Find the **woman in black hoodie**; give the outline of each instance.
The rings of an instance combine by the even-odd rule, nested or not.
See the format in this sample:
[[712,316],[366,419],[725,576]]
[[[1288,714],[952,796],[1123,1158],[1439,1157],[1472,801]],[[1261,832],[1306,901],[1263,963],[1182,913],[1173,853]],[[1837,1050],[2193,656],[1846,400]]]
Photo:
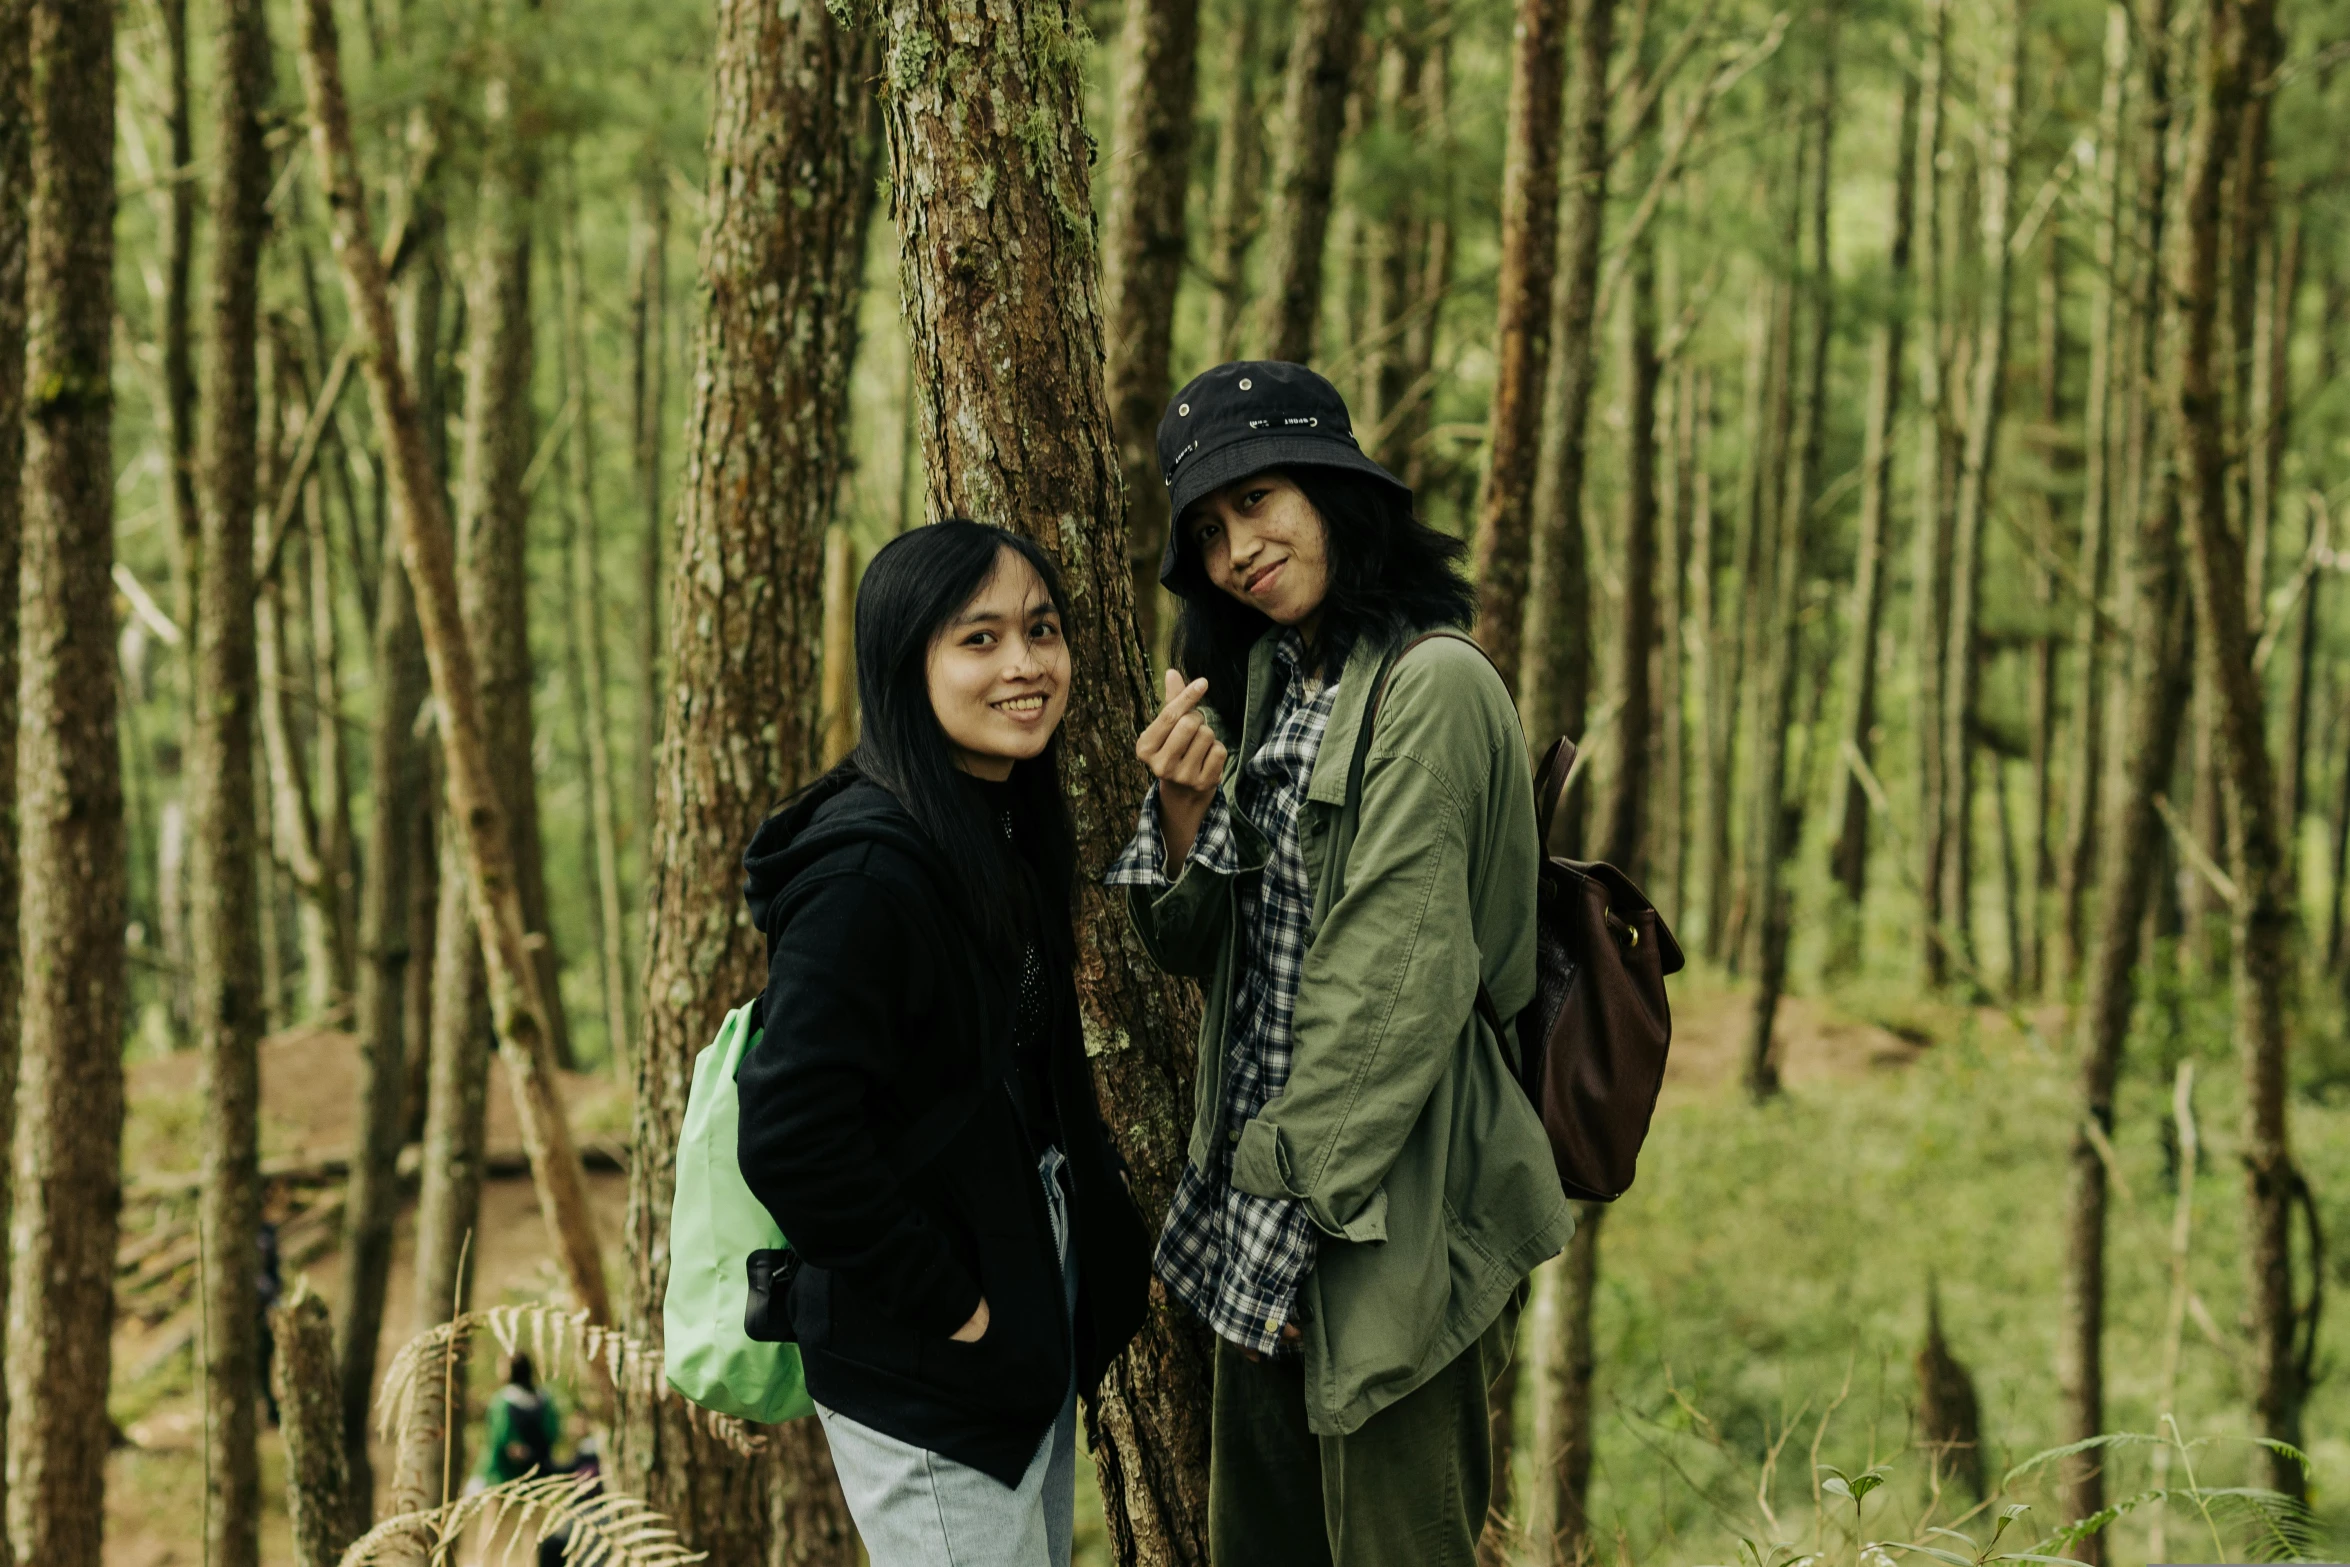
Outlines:
[[1142,1320],[1149,1244],[1099,1115],[1082,1043],[1073,976],[1074,840],[1059,782],[1057,732],[1071,684],[1059,574],[1037,546],[1004,530],[954,520],[904,534],[875,556],[861,586],[855,633],[864,734],[856,753],[762,825],[745,854],[747,902],[771,949],[761,1040],[739,1068],[740,1166],[801,1261],[784,1299],[845,1494],[874,1566],[1066,1567],[1073,1507],[1075,1408]]

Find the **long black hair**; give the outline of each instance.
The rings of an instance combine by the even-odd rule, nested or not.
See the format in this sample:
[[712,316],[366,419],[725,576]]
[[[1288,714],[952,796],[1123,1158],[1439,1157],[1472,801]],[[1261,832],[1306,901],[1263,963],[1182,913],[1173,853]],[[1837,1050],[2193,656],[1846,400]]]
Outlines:
[[[1416,517],[1405,491],[1367,475],[1335,468],[1300,466],[1273,470],[1297,485],[1324,522],[1330,576],[1317,636],[1319,665],[1332,676],[1340,672],[1356,644],[1392,648],[1413,632],[1469,624],[1476,609],[1474,591],[1460,572],[1466,546]],[[1209,677],[1209,702],[1235,720],[1244,694],[1249,650],[1273,623],[1264,613],[1208,584],[1194,571],[1198,587],[1186,595],[1175,638],[1175,662],[1188,675]]]
[[[1018,941],[1002,915],[1033,916],[1034,932],[1058,953],[1074,943],[1067,912],[1074,884],[1076,856],[1074,833],[1059,777],[1060,738],[1057,731],[1037,757],[1014,764],[1007,791],[1016,839],[1028,849],[1026,875],[979,791],[962,778],[929,696],[928,657],[936,640],[988,582],[1008,552],[1034,569],[1066,624],[1069,603],[1054,561],[1034,542],[999,527],[957,518],[908,531],[875,554],[860,584],[855,621],[855,658],[863,724],[859,744],[833,776],[851,771],[888,789],[920,825],[944,859],[966,914],[990,950],[1017,951]],[[1026,908],[1031,881],[1044,907]]]

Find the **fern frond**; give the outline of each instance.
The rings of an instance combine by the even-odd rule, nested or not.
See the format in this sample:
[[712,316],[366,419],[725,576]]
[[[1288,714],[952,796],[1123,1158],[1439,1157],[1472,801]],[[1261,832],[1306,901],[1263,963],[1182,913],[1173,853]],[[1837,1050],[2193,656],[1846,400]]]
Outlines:
[[346,1550],[338,1567],[373,1567],[377,1563],[435,1553],[481,1524],[487,1563],[511,1563],[552,1533],[570,1531],[566,1561],[577,1567],[684,1567],[706,1559],[706,1554],[685,1549],[666,1517],[639,1498],[609,1491],[586,1494],[575,1476],[532,1474],[426,1510],[402,1514],[379,1523]]

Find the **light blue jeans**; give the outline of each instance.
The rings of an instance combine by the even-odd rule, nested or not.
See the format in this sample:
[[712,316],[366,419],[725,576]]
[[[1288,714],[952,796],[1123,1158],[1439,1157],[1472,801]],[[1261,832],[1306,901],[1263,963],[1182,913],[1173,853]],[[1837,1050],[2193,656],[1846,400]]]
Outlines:
[[[1068,1567],[1071,1557],[1075,1478],[1076,1391],[1073,1367],[1070,1387],[1059,1415],[1017,1486],[1010,1487],[978,1470],[871,1429],[819,1404],[816,1409],[827,1437],[842,1490],[873,1567]],[[1065,1159],[1059,1148],[1049,1148],[1039,1164],[1072,1321],[1077,1297],[1077,1272],[1069,1251],[1069,1215],[1057,1174]]]

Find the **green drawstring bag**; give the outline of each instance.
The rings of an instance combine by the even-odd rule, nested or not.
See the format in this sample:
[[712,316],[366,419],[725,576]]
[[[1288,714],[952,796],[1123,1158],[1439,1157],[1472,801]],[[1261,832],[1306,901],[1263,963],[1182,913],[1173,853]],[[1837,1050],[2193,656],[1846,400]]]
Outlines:
[[735,1075],[742,1059],[760,1040],[760,1002],[755,1000],[728,1012],[713,1042],[697,1056],[677,1153],[670,1230],[670,1271],[664,1303],[665,1368],[668,1384],[687,1399],[715,1412],[757,1423],[776,1423],[813,1413],[796,1344],[753,1339],[745,1319],[752,1301],[753,1253],[781,1253],[787,1244],[772,1217],[741,1176],[737,1150],[739,1114]]

